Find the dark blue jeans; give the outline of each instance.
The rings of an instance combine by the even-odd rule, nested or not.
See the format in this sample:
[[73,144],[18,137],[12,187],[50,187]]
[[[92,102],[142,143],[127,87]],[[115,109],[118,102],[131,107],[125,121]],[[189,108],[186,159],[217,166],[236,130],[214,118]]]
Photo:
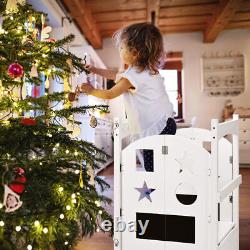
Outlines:
[[[143,152],[144,167],[147,172],[153,172],[153,150],[148,149],[144,149]],[[168,118],[166,125],[166,126],[162,131],[160,134],[160,135],[164,135],[166,134],[171,135],[175,135],[176,134],[176,130],[177,128],[175,120],[172,118]]]

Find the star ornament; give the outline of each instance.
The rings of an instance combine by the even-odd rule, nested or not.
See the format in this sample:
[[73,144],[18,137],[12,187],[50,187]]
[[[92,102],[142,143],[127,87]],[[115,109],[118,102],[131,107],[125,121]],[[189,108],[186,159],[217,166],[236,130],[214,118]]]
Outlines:
[[140,195],[139,200],[140,201],[145,198],[147,198],[151,203],[152,201],[150,194],[156,190],[154,189],[148,188],[148,187],[145,181],[144,182],[143,187],[141,188],[135,188],[139,193],[140,191]]

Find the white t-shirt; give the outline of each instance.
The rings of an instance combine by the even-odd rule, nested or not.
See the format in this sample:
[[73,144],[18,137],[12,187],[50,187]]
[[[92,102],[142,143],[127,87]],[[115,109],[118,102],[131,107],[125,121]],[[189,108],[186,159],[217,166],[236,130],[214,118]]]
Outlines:
[[160,134],[165,127],[167,119],[173,116],[173,106],[169,99],[165,89],[164,82],[164,78],[160,74],[152,75],[149,70],[145,70],[139,73],[134,67],[130,67],[124,72],[118,73],[116,77],[116,83],[122,78],[127,78],[136,89],[130,89],[126,92],[123,95],[125,109],[127,116],[130,135],[130,143],[140,138],[152,135]]

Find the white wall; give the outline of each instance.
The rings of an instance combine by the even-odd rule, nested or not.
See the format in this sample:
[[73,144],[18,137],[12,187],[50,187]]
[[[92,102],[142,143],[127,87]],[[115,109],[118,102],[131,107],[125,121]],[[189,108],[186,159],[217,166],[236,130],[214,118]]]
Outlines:
[[[250,107],[250,30],[244,29],[246,30],[235,30],[225,31],[220,34],[215,43],[209,44],[204,44],[202,33],[191,33],[173,34],[164,36],[164,46],[166,51],[183,51],[184,60],[183,79],[184,117],[188,123],[194,115],[197,117],[197,127],[210,128],[210,120],[213,118],[221,118],[225,100],[231,99],[236,106]],[[229,51],[232,50],[245,54],[245,75],[246,89],[244,93],[236,97],[207,97],[201,90],[201,58],[204,53],[222,51]],[[116,68],[120,66],[120,61],[118,52],[111,39],[104,39],[103,50],[97,50],[97,52],[103,60],[107,67]],[[122,107],[120,103],[114,113],[119,113],[119,109]]]
[[66,36],[70,34],[74,34],[75,38],[71,45],[76,46],[83,46],[88,45],[88,43],[84,37],[80,32],[79,30],[73,22],[69,23],[68,19],[63,19],[63,26],[62,23],[62,18],[66,16],[66,15],[61,8],[57,3],[55,0],[43,0],[39,1],[35,0],[27,0],[28,3],[32,5],[35,9],[39,11],[43,11],[44,13],[48,14],[47,18],[48,20],[47,24],[51,26],[52,26],[53,29],[51,35],[52,38],[61,39]]

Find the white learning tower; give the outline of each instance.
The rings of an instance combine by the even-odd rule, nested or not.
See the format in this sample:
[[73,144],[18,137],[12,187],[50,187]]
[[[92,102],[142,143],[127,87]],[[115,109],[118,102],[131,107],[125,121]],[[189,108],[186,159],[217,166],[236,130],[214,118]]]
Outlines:
[[[239,187],[243,178],[239,175],[238,142],[238,127],[239,123],[238,116],[234,115],[233,120],[222,123],[215,119],[211,120],[211,131],[197,128],[186,128],[177,130],[177,135],[158,135],[146,137],[129,144],[126,148],[122,149],[122,126],[118,119],[114,119],[114,148],[115,165],[114,202],[114,218],[120,218],[124,223],[135,222],[137,229],[133,232],[126,230],[120,233],[115,227],[114,238],[114,250],[239,250]],[[143,149],[150,149],[154,156],[152,172],[141,171],[137,165],[136,155]],[[139,222],[145,224],[148,220],[147,228],[144,234],[140,231]]]

